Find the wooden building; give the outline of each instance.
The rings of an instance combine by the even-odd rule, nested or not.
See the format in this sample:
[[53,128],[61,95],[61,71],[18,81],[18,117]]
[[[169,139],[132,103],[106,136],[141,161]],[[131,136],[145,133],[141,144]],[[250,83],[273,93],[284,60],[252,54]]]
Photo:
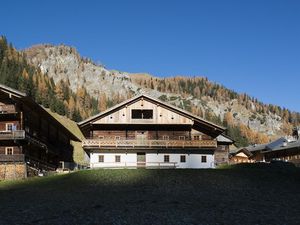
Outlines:
[[300,141],[299,136],[296,136],[292,137],[282,137],[276,140],[266,144],[254,145],[253,145],[240,149],[241,150],[243,149],[252,154],[249,154],[248,159],[253,162],[264,162],[279,161],[277,160],[284,161],[293,163],[296,165],[300,166]]
[[230,151],[229,158],[229,162],[230,164],[247,163],[253,163],[254,161],[254,159],[252,159],[253,154],[245,148],[240,148],[242,149],[238,149]]
[[58,166],[60,161],[73,161],[72,157],[73,149],[70,143],[70,139],[78,140],[73,134],[68,131],[65,127],[49,114],[46,110],[23,93],[3,85],[0,85],[0,179],[17,178],[26,177],[30,171],[47,170],[55,170]]
[[[224,163],[228,162],[228,145],[232,144],[232,140],[226,137],[220,138],[225,129],[221,127],[173,106],[160,101],[146,95],[139,95],[109,109],[78,124],[86,139],[81,143],[84,149],[90,157],[90,165],[92,168],[101,167],[161,167],[184,168],[213,168],[218,162],[215,161],[215,152],[218,151],[220,155],[220,163]],[[221,140],[218,142],[217,137]]]

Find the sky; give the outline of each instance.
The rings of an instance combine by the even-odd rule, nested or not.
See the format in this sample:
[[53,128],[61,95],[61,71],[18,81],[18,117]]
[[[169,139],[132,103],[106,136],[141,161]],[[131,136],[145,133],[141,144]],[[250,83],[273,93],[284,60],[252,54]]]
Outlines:
[[241,93],[246,93],[266,103],[279,105],[294,111],[300,111],[300,0],[282,0],[205,0],[118,0],[97,1],[87,0],[51,0],[46,1],[30,0],[23,1],[9,0],[1,3],[0,34],[5,36],[18,49],[24,49],[36,44],[42,43],[71,45],[77,49],[82,56],[92,58],[95,62],[104,64],[107,68],[134,73],[139,72],[144,72],[161,77],[180,75],[191,76],[206,76],[210,80]]

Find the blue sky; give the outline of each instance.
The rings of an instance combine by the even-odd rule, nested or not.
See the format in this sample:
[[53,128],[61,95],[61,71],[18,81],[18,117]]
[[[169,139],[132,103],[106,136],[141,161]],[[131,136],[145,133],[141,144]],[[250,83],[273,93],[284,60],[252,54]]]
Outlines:
[[40,1],[19,1],[10,0],[1,3],[0,33],[5,36],[19,49],[25,48],[35,44],[44,43],[58,44],[62,43],[76,47],[82,56],[91,57],[94,61],[103,63],[107,68],[130,72],[147,72],[157,76],[187,75],[192,76],[206,76],[211,80],[224,85],[239,92],[245,92],[267,103],[276,104],[300,112],[300,1],[282,0],[242,0],[232,1],[214,0],[200,1],[184,0],[180,1],[162,0],[145,1],[141,0],[79,1],[60,1],[56,0]]

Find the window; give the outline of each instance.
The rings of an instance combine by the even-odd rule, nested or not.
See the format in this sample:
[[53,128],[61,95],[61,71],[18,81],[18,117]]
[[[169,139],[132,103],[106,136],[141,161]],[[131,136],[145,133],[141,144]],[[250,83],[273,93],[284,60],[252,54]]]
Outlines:
[[116,155],[115,158],[115,162],[118,162],[118,164],[121,160],[121,156],[120,155]]
[[8,155],[13,155],[13,147],[6,147],[5,150],[5,154]]
[[104,155],[99,155],[99,162],[103,163],[104,161]]
[[169,155],[164,155],[164,162],[169,162]]
[[201,156],[201,161],[202,163],[206,163],[207,161],[207,156]]
[[179,136],[179,140],[185,140],[185,136]]
[[167,135],[163,135],[163,140],[169,140],[169,136]]
[[13,123],[6,123],[6,131],[12,131],[13,129]]
[[152,108],[151,110],[146,109],[148,110],[133,109],[131,115],[132,119],[153,119],[153,112]]
[[104,139],[104,136],[100,136],[98,137],[100,140]]
[[200,140],[199,135],[195,135],[194,138],[194,140]]
[[186,156],[185,155],[181,155],[180,158],[180,162],[182,163],[186,162]]
[[115,140],[120,140],[120,136],[115,136]]

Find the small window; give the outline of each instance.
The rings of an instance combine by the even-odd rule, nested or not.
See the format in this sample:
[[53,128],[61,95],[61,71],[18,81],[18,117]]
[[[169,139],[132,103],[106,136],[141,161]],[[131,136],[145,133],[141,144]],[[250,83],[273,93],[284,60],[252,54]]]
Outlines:
[[13,123],[6,123],[6,131],[12,131],[13,129]]
[[99,136],[97,137],[101,140],[104,139],[104,136]]
[[99,155],[99,162],[103,163],[104,161],[104,155]]
[[201,156],[201,161],[202,163],[206,163],[207,161],[207,156]]
[[115,136],[115,140],[120,140],[120,136]]
[[167,135],[163,135],[163,140],[169,140],[169,136]]
[[164,162],[169,162],[170,158],[169,160],[169,155],[164,155]]
[[186,156],[185,155],[181,155],[180,157],[180,161],[181,163],[185,163],[186,161]]
[[185,136],[179,136],[179,140],[185,140]]
[[200,140],[199,135],[195,135],[194,138],[194,140]]
[[5,150],[6,155],[13,155],[13,147],[6,147]]
[[121,156],[120,155],[116,155],[115,158],[115,162],[119,163],[121,160]]
[[148,110],[133,109],[131,115],[132,119],[153,119],[153,112],[152,108],[151,110],[146,109]]

